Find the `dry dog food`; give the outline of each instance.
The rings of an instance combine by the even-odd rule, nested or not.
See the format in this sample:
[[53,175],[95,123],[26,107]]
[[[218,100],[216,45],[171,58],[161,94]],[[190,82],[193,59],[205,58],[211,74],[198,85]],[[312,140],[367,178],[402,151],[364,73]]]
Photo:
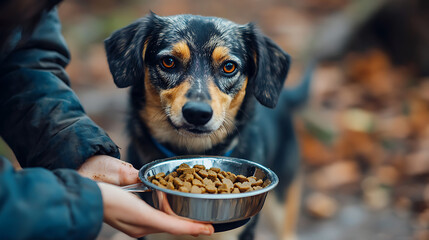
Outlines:
[[162,172],[148,178],[148,180],[160,187],[173,190],[190,193],[209,193],[213,194],[222,193],[241,193],[261,189],[269,185],[271,181],[267,179],[264,181],[253,176],[249,177],[246,177],[242,175],[235,175],[234,173],[222,171],[220,168],[213,167],[207,170],[204,165],[195,165],[191,168],[188,164],[183,163],[174,171],[167,175]]

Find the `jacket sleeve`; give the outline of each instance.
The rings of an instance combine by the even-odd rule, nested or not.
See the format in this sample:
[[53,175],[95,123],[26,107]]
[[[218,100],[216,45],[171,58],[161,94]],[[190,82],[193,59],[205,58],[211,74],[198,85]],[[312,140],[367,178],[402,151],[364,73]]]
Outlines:
[[18,45],[0,64],[0,134],[13,150],[22,167],[40,166],[50,169],[63,168],[77,168],[89,157],[99,154],[104,154],[119,158],[118,148],[103,130],[92,121],[85,113],[77,97],[69,86],[69,80],[64,68],[69,60],[69,53],[61,33],[61,29],[56,10],[56,8],[42,17],[41,21],[29,39]]
[[95,239],[102,226],[103,216],[102,198],[100,190],[94,181],[80,176],[75,171],[66,169],[56,170],[52,172],[42,168],[30,168],[23,170],[15,171],[11,164],[5,159],[0,157],[0,239]]

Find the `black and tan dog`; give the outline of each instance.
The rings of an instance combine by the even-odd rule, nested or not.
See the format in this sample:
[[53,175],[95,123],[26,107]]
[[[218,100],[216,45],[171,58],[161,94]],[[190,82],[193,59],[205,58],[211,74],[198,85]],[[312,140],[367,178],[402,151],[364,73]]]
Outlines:
[[[284,192],[292,183],[299,166],[298,148],[293,129],[291,110],[292,106],[304,99],[308,88],[306,84],[300,86],[300,90],[291,91],[281,94],[290,64],[290,57],[271,40],[256,29],[253,24],[239,25],[225,19],[187,15],[164,17],[151,14],[114,33],[105,42],[109,66],[117,86],[121,88],[131,86],[131,110],[128,129],[132,138],[129,148],[129,161],[137,168],[150,161],[176,155],[225,155],[252,160],[260,163],[274,170],[280,178],[279,196],[284,196]],[[240,235],[240,239],[253,239],[252,222]]]

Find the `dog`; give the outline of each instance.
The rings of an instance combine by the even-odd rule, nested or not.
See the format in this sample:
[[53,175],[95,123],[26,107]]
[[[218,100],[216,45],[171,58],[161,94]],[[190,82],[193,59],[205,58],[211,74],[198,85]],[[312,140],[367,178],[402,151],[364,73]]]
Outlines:
[[[294,108],[307,97],[309,81],[302,81],[301,85],[292,90],[282,89],[291,63],[291,57],[262,32],[252,23],[240,25],[221,18],[190,15],[180,15],[164,17],[152,13],[115,32],[104,41],[108,64],[116,85],[120,88],[131,87],[128,129],[131,138],[128,150],[128,161],[138,168],[153,160],[181,155],[213,155],[228,156],[246,159],[260,163],[274,170],[281,180],[276,190],[278,198],[295,204],[286,208],[296,211],[299,206],[298,191],[286,194],[299,170],[299,154],[297,140],[294,132],[292,114]],[[256,220],[255,216],[240,232],[235,238],[244,239],[253,239]],[[296,217],[291,217],[290,226],[296,224]],[[283,233],[291,237],[294,233]],[[233,239],[228,236],[222,239]]]

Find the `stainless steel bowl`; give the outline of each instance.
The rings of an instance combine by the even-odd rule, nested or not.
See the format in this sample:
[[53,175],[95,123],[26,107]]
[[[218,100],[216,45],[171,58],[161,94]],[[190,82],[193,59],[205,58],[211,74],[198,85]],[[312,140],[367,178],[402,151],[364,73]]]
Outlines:
[[[247,219],[257,214],[263,207],[268,192],[274,188],[278,183],[278,178],[274,172],[267,168],[257,163],[246,160],[236,158],[224,157],[199,156],[197,157],[181,157],[158,160],[144,165],[140,170],[139,176],[144,185],[152,189],[152,196],[155,207],[168,213],[195,220],[203,222],[214,223],[229,223]],[[271,184],[262,189],[244,193],[232,194],[203,194],[187,193],[161,188],[147,180],[148,177],[163,172],[167,174],[175,170],[181,163],[185,163],[192,167],[194,164],[204,165],[206,168],[217,167],[222,170],[231,172],[237,175],[254,176],[258,179],[264,180],[268,178],[271,182]]]

